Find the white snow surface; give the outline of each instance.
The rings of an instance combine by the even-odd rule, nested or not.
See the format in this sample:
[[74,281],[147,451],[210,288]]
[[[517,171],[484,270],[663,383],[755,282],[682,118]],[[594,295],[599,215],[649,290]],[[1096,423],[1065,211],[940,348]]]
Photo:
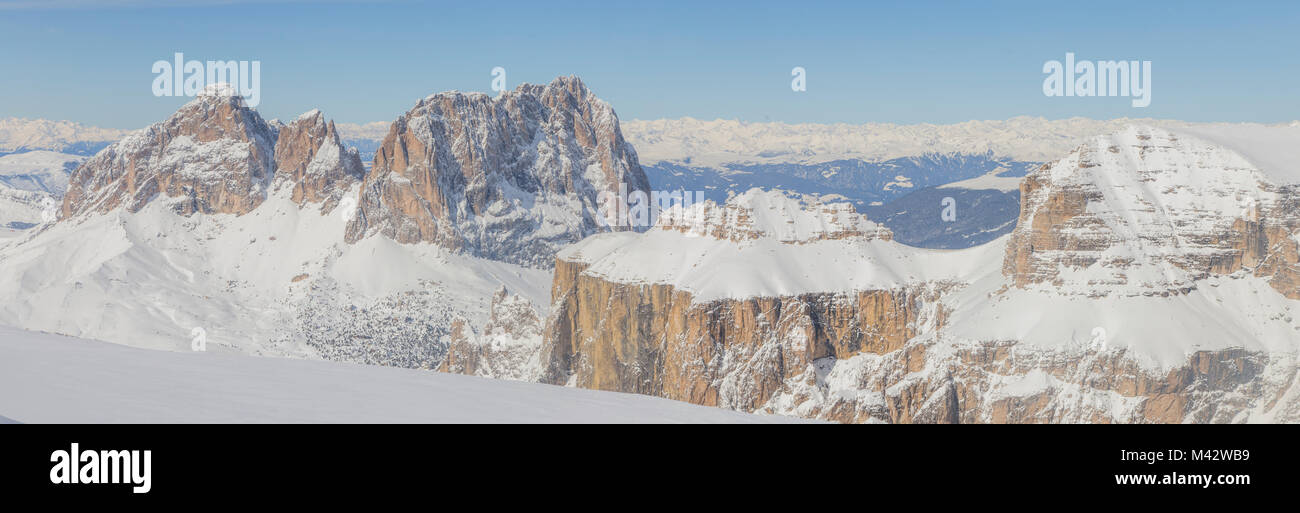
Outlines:
[[[952,280],[978,272],[978,264],[988,265],[987,259],[976,257],[990,251],[987,245],[963,251],[917,249],[874,237],[849,237],[834,239],[814,239],[817,234],[834,233],[847,223],[867,228],[879,226],[854,213],[858,223],[843,221],[827,222],[820,203],[805,211],[797,210],[799,203],[780,191],[753,189],[730,199],[726,206],[739,206],[751,213],[752,225],[732,227],[736,230],[756,234],[758,238],[735,240],[720,239],[689,230],[685,232],[662,229],[664,223],[644,234],[622,232],[594,235],[560,252],[558,258],[589,264],[584,273],[619,283],[667,284],[691,293],[697,303],[729,298],[787,296],[815,292],[843,292],[891,288],[922,282]],[[711,201],[691,206],[717,212]],[[689,211],[684,218],[695,218]]]
[[[490,297],[502,286],[530,301],[544,318],[549,301],[550,275],[544,271],[456,254],[430,244],[400,244],[383,237],[371,237],[350,245],[342,242],[346,216],[341,210],[322,216],[318,205],[298,206],[289,197],[288,187],[275,190],[261,206],[247,215],[176,215],[165,200],[155,200],[134,215],[120,208],[105,214],[93,214],[35,228],[0,246],[0,324],[157,349],[189,350],[195,327],[206,330],[208,351],[318,357],[301,339],[302,316],[332,316],[356,306],[376,311],[385,302],[398,304],[392,316],[427,316],[419,322],[448,324],[459,317],[479,327],[488,319]],[[430,294],[427,306],[411,304],[411,294]]]
[[1300,183],[1300,122],[1294,122],[1288,125],[1269,125],[1217,123],[1182,127],[1171,129],[1175,132],[1188,134],[1241,154],[1263,172],[1277,185]]
[[20,190],[48,192],[61,197],[66,190],[72,170],[89,158],[87,157],[50,151],[41,150],[9,155],[0,156],[0,185]]
[[1008,177],[997,176],[1007,170],[1004,168],[1000,168],[975,178],[944,184],[937,188],[943,189],[947,188],[977,190],[995,190],[1003,192],[1018,191],[1022,177]]
[[0,418],[23,423],[771,423],[800,421],[789,417],[752,415],[648,396],[589,390],[388,367],[214,353],[155,351],[43,333],[0,327]]

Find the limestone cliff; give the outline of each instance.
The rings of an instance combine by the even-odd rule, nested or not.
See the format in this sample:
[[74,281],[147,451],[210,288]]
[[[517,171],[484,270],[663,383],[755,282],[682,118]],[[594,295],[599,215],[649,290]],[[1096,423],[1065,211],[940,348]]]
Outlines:
[[163,121],[133,133],[88,160],[73,173],[63,204],[61,218],[92,212],[107,212],[121,206],[134,213],[155,199],[165,198],[178,214],[247,214],[263,203],[272,187],[289,186],[296,203],[326,203],[325,211],[331,210],[362,172],[358,154],[341,146],[332,122],[327,122],[319,111],[310,112],[286,126],[266,122],[238,96],[219,88],[210,88]]
[[264,199],[274,173],[275,134],[269,125],[239,97],[209,89],[164,121],[133,133],[102,151],[75,171],[64,199],[62,218],[87,212],[106,212],[123,205],[133,213],[158,196],[172,199],[176,212],[187,215],[197,212],[244,214],[256,208]]
[[1211,143],[1160,129],[1133,126],[1119,133],[1094,138],[1063,159],[1045,165],[1028,175],[1021,184],[1022,211],[1008,247],[1004,270],[1016,287],[1047,283],[1059,291],[1097,296],[1116,295],[1163,295],[1184,293],[1211,274],[1230,274],[1243,270],[1268,278],[1275,288],[1290,298],[1300,298],[1300,269],[1297,265],[1297,241],[1294,235],[1300,227],[1300,195],[1295,184],[1277,184],[1238,153]]
[[1296,370],[1300,339],[1296,295],[1297,188],[1237,152],[1199,138],[1140,126],[1095,141],[1029,175],[1023,183],[1021,223],[1014,233],[984,246],[955,252],[905,248],[872,231],[870,221],[847,219],[868,229],[843,230],[844,219],[828,222],[819,203],[795,205],[750,193],[726,206],[704,205],[647,233],[594,236],[558,254],[541,358],[543,382],[647,394],[736,409],[853,422],[1300,422],[1300,374]]
[[602,193],[648,190],[649,186],[632,148],[624,142],[614,109],[591,93],[577,77],[561,77],[544,86],[526,84],[494,98],[480,93],[449,92],[430,95],[393,123],[362,186],[359,214],[348,227],[349,242],[379,233],[403,243],[429,242],[488,258],[538,267],[550,267],[556,249],[608,228],[596,202]]
[[467,321],[459,320],[453,322],[447,354],[438,371],[494,378],[528,381],[535,381],[538,373],[537,357],[541,344],[541,334],[542,322],[533,306],[527,299],[510,292],[503,286],[491,298],[489,320],[480,330],[475,330]]
[[329,213],[349,190],[351,184],[361,179],[364,172],[360,156],[354,148],[344,148],[333,121],[327,121],[320,110],[312,110],[279,129],[275,149],[276,185],[286,184],[292,187],[292,200],[300,204],[311,203],[323,203],[323,211]]

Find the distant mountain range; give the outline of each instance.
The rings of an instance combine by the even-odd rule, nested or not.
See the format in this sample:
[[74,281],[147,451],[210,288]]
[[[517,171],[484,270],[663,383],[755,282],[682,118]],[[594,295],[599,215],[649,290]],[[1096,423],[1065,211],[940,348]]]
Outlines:
[[85,156],[92,155],[109,144],[125,136],[130,130],[107,129],[82,125],[78,123],[66,121],[54,121],[39,119],[5,118],[0,120],[0,156],[7,154],[38,150],[44,150]]

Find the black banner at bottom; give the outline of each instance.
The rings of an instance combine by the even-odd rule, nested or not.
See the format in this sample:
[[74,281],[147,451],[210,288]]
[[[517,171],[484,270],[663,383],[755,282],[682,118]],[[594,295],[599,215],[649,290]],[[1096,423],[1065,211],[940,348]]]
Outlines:
[[838,494],[900,493],[909,500],[985,500],[983,494],[1045,495],[1087,501],[1132,497],[1197,500],[1202,498],[1286,493],[1295,487],[1296,429],[1289,426],[646,426],[215,425],[0,425],[0,490],[7,501],[26,495],[39,500],[87,499],[122,503],[193,504],[194,500],[286,499],[303,504],[335,501],[341,498],[443,500],[476,497],[497,508],[507,503],[542,506],[545,501],[593,501],[596,493],[616,493],[639,505],[721,500],[758,501],[829,498]]

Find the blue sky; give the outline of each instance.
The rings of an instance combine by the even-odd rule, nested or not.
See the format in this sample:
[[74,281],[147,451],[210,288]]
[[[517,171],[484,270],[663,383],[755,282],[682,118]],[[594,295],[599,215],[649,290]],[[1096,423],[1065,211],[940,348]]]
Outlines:
[[[1156,117],[1204,121],[1282,121],[1300,118],[1300,1],[1233,2],[711,2],[533,1],[527,2],[307,1],[0,0],[0,116],[66,119],[107,127],[136,128],[164,118],[184,100],[151,95],[152,63],[183,51],[188,59],[261,60],[261,111],[266,118],[288,118],[315,107],[344,122],[388,121],[410,108],[418,98],[443,90],[489,91],[492,67],[505,67],[510,88],[521,82],[546,82],[558,75],[577,74],[624,119],[723,118],[754,121],[944,123],[1028,115],[1056,118]],[[1087,60],[1152,60],[1152,103],[1147,109],[1132,108],[1128,98],[1048,98],[1042,92],[1044,61],[1063,59],[1067,51]],[[807,69],[807,92],[790,91],[790,70],[797,65]]]

